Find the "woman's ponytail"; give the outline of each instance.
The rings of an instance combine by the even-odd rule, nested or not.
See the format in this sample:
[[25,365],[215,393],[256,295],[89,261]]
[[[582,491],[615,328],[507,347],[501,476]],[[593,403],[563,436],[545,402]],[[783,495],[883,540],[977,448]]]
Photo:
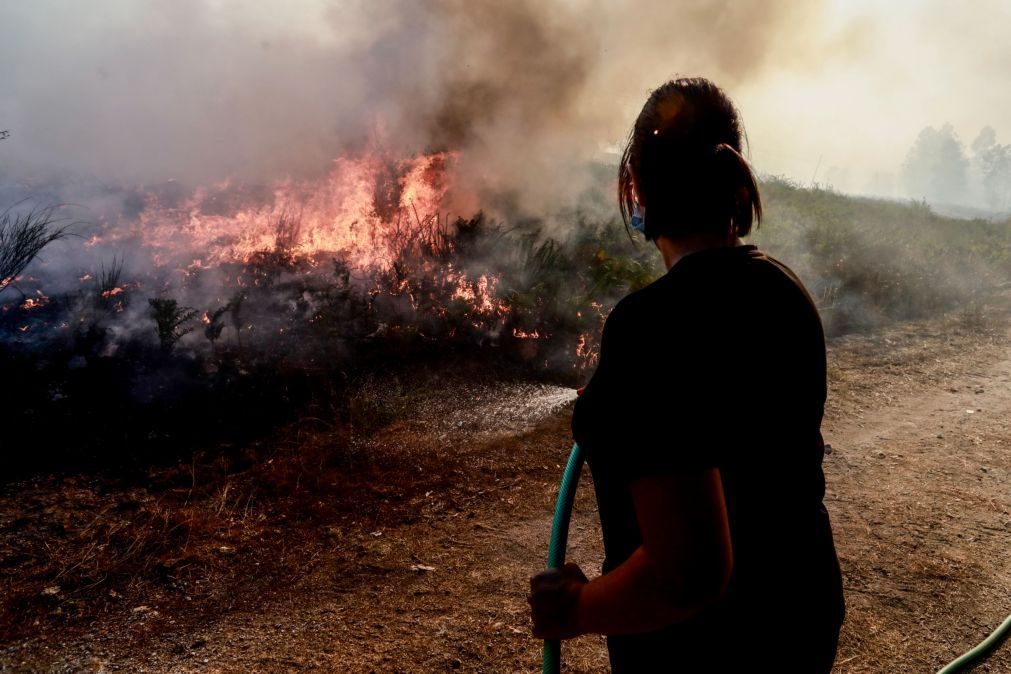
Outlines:
[[757,180],[746,158],[730,144],[720,143],[714,149],[714,173],[715,187],[721,202],[726,204],[733,234],[743,237],[751,232],[753,225],[760,223],[762,216],[762,205]]

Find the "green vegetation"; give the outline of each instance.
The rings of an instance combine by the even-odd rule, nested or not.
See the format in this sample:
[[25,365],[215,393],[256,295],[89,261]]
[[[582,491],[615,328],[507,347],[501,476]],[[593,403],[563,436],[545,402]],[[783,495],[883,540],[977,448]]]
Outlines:
[[906,203],[851,197],[820,189],[803,189],[782,180],[766,180],[763,184],[768,218],[753,240],[795,270],[815,297],[830,335],[872,328],[889,321],[928,317],[961,308],[969,308],[1011,278],[1011,225],[983,220],[960,220],[938,216],[925,203]]

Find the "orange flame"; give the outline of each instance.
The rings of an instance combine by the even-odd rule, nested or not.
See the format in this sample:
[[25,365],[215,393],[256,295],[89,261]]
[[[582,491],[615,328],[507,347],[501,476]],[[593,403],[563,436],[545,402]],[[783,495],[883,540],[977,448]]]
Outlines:
[[44,294],[41,290],[36,290],[38,298],[26,298],[20,306],[20,309],[28,311],[40,308],[49,304],[50,298]]
[[152,195],[128,235],[138,236],[160,265],[184,257],[186,253],[198,252],[203,256],[189,264],[186,271],[234,262],[244,262],[267,251],[282,251],[291,256],[312,260],[321,254],[342,251],[352,267],[386,269],[392,264],[396,246],[439,224],[432,219],[440,210],[449,187],[449,170],[457,157],[451,153],[422,154],[408,160],[392,161],[373,153],[337,158],[330,173],[320,180],[285,180],[273,185],[268,203],[245,203],[226,215],[206,211],[228,184],[199,189],[179,206],[165,207]]

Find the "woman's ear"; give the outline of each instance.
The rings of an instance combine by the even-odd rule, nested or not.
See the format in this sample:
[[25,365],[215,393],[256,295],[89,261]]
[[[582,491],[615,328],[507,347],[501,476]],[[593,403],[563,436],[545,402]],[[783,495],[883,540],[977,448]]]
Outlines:
[[639,205],[640,208],[644,210],[645,206],[642,201],[639,195],[639,189],[636,177],[634,173],[630,173],[630,177],[631,179],[630,183],[631,195],[634,202]]

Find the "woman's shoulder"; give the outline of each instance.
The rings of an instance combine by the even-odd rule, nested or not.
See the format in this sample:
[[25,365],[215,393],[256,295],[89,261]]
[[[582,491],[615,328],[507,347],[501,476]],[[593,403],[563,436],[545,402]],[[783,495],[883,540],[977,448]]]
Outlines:
[[813,310],[815,303],[804,283],[790,266],[768,253],[762,252],[761,259],[767,272],[763,276],[768,280],[767,285],[772,289],[778,288],[787,303],[799,302],[800,304],[809,305]]
[[664,297],[665,293],[662,287],[665,276],[653,282],[626,295],[617,302],[605,322],[605,328],[609,325],[615,326],[639,325],[648,320],[664,303]]

